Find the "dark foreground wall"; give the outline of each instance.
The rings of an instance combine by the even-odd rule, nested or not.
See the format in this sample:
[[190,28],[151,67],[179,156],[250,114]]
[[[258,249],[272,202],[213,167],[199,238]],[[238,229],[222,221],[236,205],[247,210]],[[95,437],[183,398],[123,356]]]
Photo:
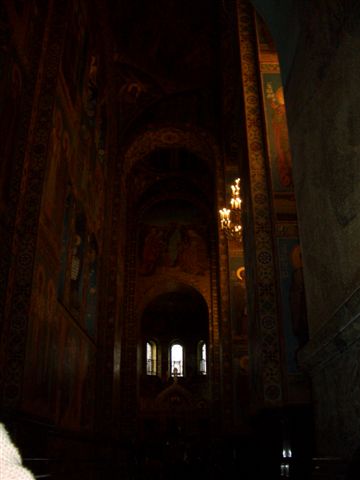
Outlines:
[[[360,64],[357,53],[360,46],[360,9],[357,2],[319,1],[312,2],[297,1],[297,23],[299,27],[291,69],[287,75],[286,94],[289,129],[293,156],[294,178],[303,256],[310,334],[311,340],[301,354],[302,362],[311,372],[316,408],[319,453],[349,457],[359,445],[359,395],[357,386],[359,382],[359,294],[360,280],[358,239],[360,232],[360,220],[359,216],[360,192],[358,188],[360,177],[359,163],[360,95],[358,87]],[[275,36],[278,44],[288,44],[288,32],[279,19],[280,13],[265,7],[266,2],[252,2],[265,17],[270,28],[278,29]],[[289,56],[280,50],[280,61],[289,66]],[[285,18],[289,10],[282,9]]]

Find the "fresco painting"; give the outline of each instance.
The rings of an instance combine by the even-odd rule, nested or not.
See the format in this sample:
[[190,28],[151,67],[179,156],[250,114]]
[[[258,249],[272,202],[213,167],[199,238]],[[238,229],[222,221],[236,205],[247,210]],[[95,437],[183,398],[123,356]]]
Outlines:
[[98,284],[98,248],[95,236],[93,234],[90,236],[89,251],[88,255],[87,280],[85,314],[85,327],[90,336],[94,337],[96,333],[97,305],[97,300],[98,296],[97,292]]
[[[56,412],[56,391],[58,379],[58,371],[60,326],[56,310],[56,290],[55,285],[51,277],[51,273],[45,269],[44,265],[47,262],[40,261],[35,274],[31,314],[30,330],[28,348],[26,368],[27,375],[24,377],[29,380],[25,383],[25,390],[27,391],[25,408],[31,411],[42,411],[44,416],[53,419]],[[41,344],[42,348],[38,348]]]
[[176,268],[189,274],[202,275],[208,267],[208,249],[204,237],[204,233],[202,228],[195,224],[186,225],[172,222],[170,225],[145,225],[141,233],[142,241],[140,242],[142,246],[139,253],[139,272],[143,275],[151,275],[155,273],[156,269],[161,267],[168,268]]
[[140,254],[140,265],[139,270],[141,275],[152,275],[159,264],[161,256],[165,248],[164,232],[162,228],[152,225],[154,226],[147,226],[144,230],[142,234],[142,246]]
[[81,346],[81,340],[75,327],[68,322],[64,318],[62,334],[62,340],[60,362],[59,396],[58,409],[58,421],[61,426],[73,426],[79,417],[80,402],[80,382],[79,359],[82,355]]
[[61,343],[59,382],[59,393],[57,409],[57,417],[58,421],[61,426],[75,429],[84,428],[90,428],[92,424],[92,415],[94,406],[95,390],[95,349],[86,339],[77,327],[71,324],[64,315],[62,324]]
[[[21,408],[27,413],[47,422],[69,429],[92,429],[95,403],[95,381],[97,349],[94,341],[98,330],[98,290],[104,217],[107,126],[108,115],[106,107],[104,77],[99,60],[101,51],[97,32],[90,37],[85,2],[73,2],[68,13],[67,29],[58,78],[47,103],[54,106],[47,119],[46,140],[44,151],[44,178],[38,177],[40,210],[39,227],[34,238],[36,250],[32,273],[32,288],[29,300],[23,391]],[[20,50],[15,48],[18,33],[3,23],[0,56],[0,124],[3,140],[0,146],[0,214],[7,211],[11,197],[14,179],[25,149],[22,131],[26,128],[27,114],[35,116],[37,103],[34,99],[33,111],[28,111],[32,79],[28,75],[37,73],[36,68],[22,63],[27,55],[29,61],[37,57],[39,44],[36,40],[42,30],[46,5],[36,1],[24,10]],[[15,2],[14,15],[22,15],[22,2]]]
[[[57,419],[60,425],[73,428],[91,428],[92,423],[95,393],[96,350],[94,346],[87,336],[79,329],[74,319],[58,300],[55,278],[50,259],[39,258],[37,264],[34,276],[34,287],[33,291],[27,352],[27,357],[24,388],[26,392],[24,404],[24,410],[31,412],[42,412],[43,417],[53,421]],[[97,310],[97,248],[93,237],[92,249],[88,255],[88,274],[87,285],[85,327],[93,337],[96,332]]]
[[62,63],[62,69],[73,104],[75,104],[77,95],[83,91],[83,83],[88,53],[88,35],[85,29],[85,19],[80,2],[74,2],[73,7],[73,13],[71,17],[71,22],[69,22],[63,56]]
[[79,422],[80,428],[91,429],[93,425],[95,406],[96,370],[96,354],[95,349],[91,344],[85,343],[84,345],[81,369],[82,374],[81,377],[81,389],[80,393],[81,399],[81,405]]
[[189,226],[185,227],[180,228],[181,241],[178,250],[178,254],[176,259],[176,263],[180,268],[184,272],[197,275],[201,275],[204,274],[208,266],[208,259],[206,243],[203,236],[200,232],[200,228],[197,226]]
[[99,59],[95,52],[93,52],[89,55],[89,59],[88,76],[87,85],[85,89],[85,100],[84,98],[85,111],[88,117],[89,122],[90,126],[95,127],[95,119],[97,110],[98,92],[98,73]]
[[0,128],[2,139],[0,146],[0,211],[5,207],[9,200],[11,184],[11,180],[13,176],[15,147],[16,143],[14,140],[18,131],[21,119],[20,114],[22,90],[23,88],[23,76],[20,68],[11,54],[7,49],[3,48],[0,54],[0,92],[2,100],[0,104]]
[[266,72],[266,65],[262,65],[262,80],[267,136],[271,169],[271,173],[273,188],[274,192],[291,192],[293,188],[291,158],[290,146],[289,142],[284,94],[280,72],[274,72],[270,73]]
[[138,256],[139,262],[139,274],[144,275],[153,275],[158,268],[173,268],[189,274],[203,275],[208,268],[209,256],[205,229],[199,225],[204,222],[198,221],[199,213],[191,206],[180,206],[173,203],[159,207],[156,211],[149,212],[140,230],[139,252]]
[[[105,203],[105,194],[104,175],[103,170],[98,158],[96,160],[96,163],[94,170],[90,174],[91,182],[89,185],[89,193],[87,199],[87,205],[89,205],[89,213],[88,215],[90,228],[94,230],[98,237],[101,236],[103,221],[104,223],[105,213],[104,207]],[[94,149],[94,158],[96,154]]]
[[[68,165],[72,163],[70,158],[72,147],[70,144],[69,128],[66,124],[61,108],[58,101],[54,111],[51,133],[48,157],[48,167],[46,172],[43,199],[42,210],[44,214],[44,221],[48,228],[52,229],[53,231],[58,230],[62,223],[62,216],[65,202],[67,178]],[[57,231],[55,236],[59,236],[59,231]]]
[[104,167],[103,163],[106,149],[104,133],[99,128],[106,128],[101,123],[101,116],[96,116],[96,121],[95,128],[89,125],[86,111],[82,116],[82,123],[80,133],[80,140],[77,152],[77,168],[74,174],[74,183],[77,187],[78,198],[83,203],[89,227],[96,232],[100,233],[104,218],[104,200],[105,196],[104,171]]
[[107,113],[106,104],[104,103],[101,105],[99,119],[96,125],[96,133],[95,137],[97,153],[97,159],[102,166],[106,159],[106,149],[107,127]]
[[67,268],[69,261],[69,256],[71,232],[71,223],[73,212],[74,205],[74,201],[71,193],[68,187],[68,193],[66,197],[62,229],[60,259],[60,266],[58,280],[57,284],[58,286],[58,299],[64,303],[65,297],[65,292],[66,280]]
[[283,332],[284,332],[287,366],[289,373],[296,373],[298,369],[297,361],[296,357],[298,349],[304,345],[308,339],[308,329],[306,313],[306,303],[303,279],[302,268],[301,252],[298,238],[278,238],[279,265],[280,277],[280,285],[282,302]]
[[94,233],[89,234],[86,223],[86,219],[81,205],[75,203],[72,193],[68,193],[64,214],[63,225],[61,250],[60,255],[60,265],[57,283],[58,300],[70,311],[72,315],[87,332],[91,337],[95,337],[97,326],[97,309],[98,267],[98,256],[99,250],[97,241]]
[[76,215],[75,224],[75,229],[72,241],[72,251],[70,271],[70,306],[77,311],[79,311],[81,306],[83,289],[84,267],[84,263],[86,234],[86,229],[85,218],[81,210],[79,210]]

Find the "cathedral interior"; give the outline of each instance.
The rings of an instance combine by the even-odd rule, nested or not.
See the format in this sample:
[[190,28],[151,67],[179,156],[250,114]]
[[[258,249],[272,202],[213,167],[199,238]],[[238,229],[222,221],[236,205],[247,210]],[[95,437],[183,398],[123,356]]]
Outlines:
[[360,188],[360,60],[360,4],[355,0],[28,0],[2,0],[0,10],[0,421],[7,427],[27,466],[37,478],[76,480],[122,479],[239,478],[346,480],[360,478]]

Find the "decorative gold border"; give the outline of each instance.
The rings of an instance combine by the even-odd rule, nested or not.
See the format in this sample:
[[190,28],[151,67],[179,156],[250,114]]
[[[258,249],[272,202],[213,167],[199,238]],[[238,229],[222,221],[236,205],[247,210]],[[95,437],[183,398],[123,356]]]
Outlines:
[[238,0],[237,7],[238,30],[245,118],[248,147],[250,182],[250,190],[255,242],[255,284],[257,303],[257,310],[256,315],[259,319],[254,319],[251,328],[256,330],[251,336],[254,345],[250,345],[250,355],[254,356],[252,363],[252,375],[256,383],[253,388],[255,392],[255,403],[265,406],[278,406],[282,404],[283,398],[281,351],[279,340],[278,312],[276,286],[275,264],[273,250],[273,239],[271,211],[271,200],[268,182],[266,164],[266,148],[264,141],[258,66],[254,12],[247,0]]

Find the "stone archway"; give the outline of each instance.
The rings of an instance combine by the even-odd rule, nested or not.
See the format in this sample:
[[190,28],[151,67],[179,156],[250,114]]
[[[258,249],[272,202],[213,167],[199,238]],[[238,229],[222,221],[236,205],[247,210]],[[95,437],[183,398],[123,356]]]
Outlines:
[[[181,148],[191,152],[199,157],[214,171],[215,189],[212,195],[216,203],[223,204],[224,193],[222,166],[222,160],[219,149],[216,143],[208,133],[202,130],[187,125],[183,126],[160,127],[149,130],[138,136],[132,144],[125,149],[123,156],[124,160],[123,171],[127,179],[135,165],[155,151],[161,149]],[[129,235],[127,239],[127,268],[126,272],[127,284],[125,315],[126,321],[123,332],[127,340],[123,356],[122,365],[126,364],[129,358],[134,358],[136,350],[137,333],[136,329],[137,321],[138,301],[136,285],[136,253],[137,249],[136,224],[135,214],[127,223],[127,231]],[[226,316],[218,309],[219,297],[219,282],[214,274],[208,277],[209,286],[205,288],[197,280],[192,284],[202,292],[211,308],[209,309],[212,352],[213,358],[217,359],[213,369],[214,383],[214,397],[220,399],[220,337],[219,332],[221,316]],[[131,370],[132,361],[125,369],[124,382],[127,389],[127,394],[122,405],[124,410],[136,408],[136,382]],[[210,270],[216,273],[219,253],[215,250],[220,249],[220,255],[226,255],[226,244],[222,242],[217,246],[216,235],[216,223],[208,241],[210,250],[209,263]],[[222,271],[220,277],[220,289],[225,291],[227,282],[226,273]],[[185,272],[180,275],[185,283],[189,281],[191,274]],[[228,323],[223,326],[223,339],[226,339]],[[136,413],[124,414],[128,417],[136,417]],[[129,387],[132,383],[133,393],[129,396]],[[223,303],[221,308],[226,309],[227,305]],[[230,368],[230,363],[225,364]]]
[[209,133],[192,125],[182,125],[180,126],[159,126],[155,128],[150,128],[143,132],[138,134],[131,144],[125,147],[122,155],[124,160],[123,163],[123,170],[126,177],[134,165],[154,151],[158,149],[175,148],[182,147],[194,153],[215,169],[216,173],[221,170],[221,158],[220,149],[217,143]]
[[[141,353],[141,371],[139,379],[139,428],[142,436],[148,437],[149,433],[146,429],[148,424],[157,425],[157,434],[161,436],[167,436],[169,424],[176,422],[184,435],[194,435],[199,433],[200,424],[207,424],[210,429],[211,420],[210,415],[212,402],[210,385],[212,378],[212,370],[213,363],[207,354],[207,364],[206,375],[200,370],[198,344],[203,341],[206,345],[208,354],[209,338],[209,313],[205,298],[194,288],[188,285],[174,282],[158,288],[153,288],[151,294],[146,300],[139,324],[138,348]],[[179,377],[172,372],[170,351],[174,342],[180,344],[183,350],[183,358]],[[147,368],[147,355],[145,351],[145,345],[150,341],[156,345],[156,358],[152,358],[152,368],[150,372]]]

